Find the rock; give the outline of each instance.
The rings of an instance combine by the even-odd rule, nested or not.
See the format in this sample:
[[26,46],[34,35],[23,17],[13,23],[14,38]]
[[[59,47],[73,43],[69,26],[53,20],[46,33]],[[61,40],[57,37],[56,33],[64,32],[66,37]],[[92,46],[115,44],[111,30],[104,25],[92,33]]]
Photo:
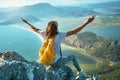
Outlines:
[[45,66],[43,64],[36,62],[30,62],[24,59],[24,57],[20,56],[18,53],[14,52],[8,52],[6,53],[1,53],[0,62],[0,80],[44,80],[45,74]]
[[27,60],[24,60],[26,59],[17,53],[15,52],[7,52],[2,54],[1,52],[2,57],[8,59],[10,61],[16,61],[27,62]]
[[[55,68],[51,67],[46,69],[46,67],[41,63],[35,62],[37,61],[31,61],[33,62],[28,61],[23,57],[17,53],[15,52],[7,52],[5,53],[0,53],[0,80],[76,80],[75,77],[75,76],[71,68],[67,66],[64,66],[60,68]],[[87,80],[92,80],[91,78]],[[79,80],[81,80],[80,78]]]
[[55,79],[60,80],[75,80],[75,76],[71,69],[72,68],[70,68],[67,66],[65,66],[61,68],[52,68],[52,67],[46,70],[45,66],[41,63],[36,62],[34,61],[30,62],[28,61],[23,57],[17,53],[15,52],[8,52],[4,53],[0,53],[0,80],[57,80]]
[[61,67],[63,68],[55,68],[49,67],[51,68],[47,69],[47,80],[57,80],[55,79],[60,80],[75,80],[75,76],[70,67],[66,66]]

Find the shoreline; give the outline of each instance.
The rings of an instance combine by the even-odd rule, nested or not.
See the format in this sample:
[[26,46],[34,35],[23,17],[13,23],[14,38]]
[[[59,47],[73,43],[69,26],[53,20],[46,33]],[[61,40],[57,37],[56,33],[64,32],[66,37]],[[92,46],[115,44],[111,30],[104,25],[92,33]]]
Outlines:
[[79,52],[83,51],[82,52],[82,54],[87,53],[86,51],[80,48],[70,46],[63,43],[62,44],[61,46],[63,47],[62,50],[67,50],[68,49],[73,50]]

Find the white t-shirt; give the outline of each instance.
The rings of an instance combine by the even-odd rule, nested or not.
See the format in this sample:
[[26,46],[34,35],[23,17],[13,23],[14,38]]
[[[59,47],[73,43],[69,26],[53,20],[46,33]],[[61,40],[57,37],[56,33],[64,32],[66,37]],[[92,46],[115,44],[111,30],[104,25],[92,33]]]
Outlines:
[[[56,36],[54,40],[54,50],[56,54],[55,58],[53,62],[54,63],[61,57],[60,54],[60,48],[61,44],[65,38],[66,37],[66,33],[64,32],[59,32]],[[45,39],[45,31],[41,31],[40,33],[42,41],[46,40]]]

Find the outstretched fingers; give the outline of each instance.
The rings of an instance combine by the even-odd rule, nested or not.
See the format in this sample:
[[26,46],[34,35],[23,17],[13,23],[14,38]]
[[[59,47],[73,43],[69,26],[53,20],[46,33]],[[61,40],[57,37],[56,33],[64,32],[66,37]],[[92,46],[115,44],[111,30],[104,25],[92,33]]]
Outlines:
[[28,23],[27,20],[26,20],[22,17],[21,16],[22,21],[26,23]]
[[94,14],[92,17],[93,21],[94,20],[96,15]]
[[93,17],[89,17],[87,22],[89,23],[93,21],[94,20],[96,15],[91,16]]

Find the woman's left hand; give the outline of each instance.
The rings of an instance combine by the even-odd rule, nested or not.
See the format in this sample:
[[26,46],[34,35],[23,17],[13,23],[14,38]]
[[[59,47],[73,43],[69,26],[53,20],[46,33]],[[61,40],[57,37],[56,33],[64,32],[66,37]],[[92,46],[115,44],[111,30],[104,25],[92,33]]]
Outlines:
[[88,18],[87,23],[91,23],[95,18],[95,15],[93,15],[93,16]]

